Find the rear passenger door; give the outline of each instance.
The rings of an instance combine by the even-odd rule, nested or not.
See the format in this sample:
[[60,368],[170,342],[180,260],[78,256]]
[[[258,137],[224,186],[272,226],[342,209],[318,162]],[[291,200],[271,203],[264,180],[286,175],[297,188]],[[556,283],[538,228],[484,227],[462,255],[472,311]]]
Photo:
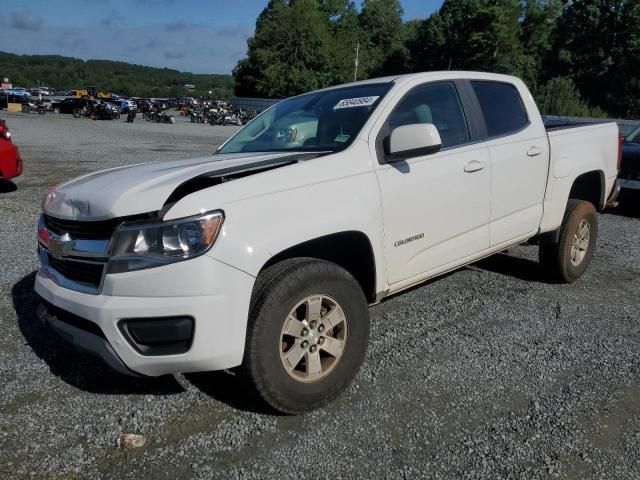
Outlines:
[[486,128],[487,145],[491,159],[491,202],[490,243],[492,247],[530,235],[538,230],[543,212],[543,204],[549,165],[549,147],[547,135],[536,105],[523,84],[518,88],[513,84],[504,82],[480,80],[471,80],[470,84],[479,104]]

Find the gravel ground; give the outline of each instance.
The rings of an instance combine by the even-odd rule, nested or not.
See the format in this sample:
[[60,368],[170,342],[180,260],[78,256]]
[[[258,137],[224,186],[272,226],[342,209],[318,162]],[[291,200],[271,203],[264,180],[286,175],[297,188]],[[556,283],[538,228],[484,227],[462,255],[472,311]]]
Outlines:
[[[338,401],[321,411],[298,417],[278,416],[266,411],[239,388],[234,377],[224,373],[194,374],[143,380],[121,376],[65,344],[37,323],[32,288],[36,266],[34,228],[42,195],[55,182],[97,169],[152,160],[165,160],[205,154],[232,132],[232,128],[192,125],[181,121],[173,125],[75,120],[67,116],[5,115],[26,161],[26,174],[0,189],[0,330],[0,478],[174,479],[179,478],[488,478],[595,478],[640,479],[640,328],[638,313],[640,285],[640,211],[632,208],[600,215],[601,235],[596,255],[586,275],[572,286],[546,284],[536,267],[536,247],[521,247],[430,282],[372,308],[372,338],[367,360],[353,385]],[[138,449],[120,450],[115,443],[121,433],[144,434],[147,443]]]

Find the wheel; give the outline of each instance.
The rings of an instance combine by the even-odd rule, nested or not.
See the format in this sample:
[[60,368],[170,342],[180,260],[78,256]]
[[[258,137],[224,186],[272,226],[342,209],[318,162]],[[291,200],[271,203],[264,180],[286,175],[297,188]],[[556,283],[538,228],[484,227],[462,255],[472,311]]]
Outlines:
[[59,108],[57,107],[56,107],[52,109],[52,113],[56,114],[60,114],[61,113]]
[[297,258],[281,262],[269,268],[259,275],[254,288],[248,322],[245,352],[240,374],[263,400],[274,409],[284,413],[295,414],[311,411],[328,403],[339,395],[353,379],[365,357],[369,334],[369,317],[366,299],[360,286],[351,274],[337,264],[309,258]]
[[593,256],[597,240],[598,228],[596,209],[590,202],[579,200],[569,199],[560,230],[559,241],[555,243],[540,245],[540,263],[553,280],[563,283],[572,283],[582,276],[586,270]]

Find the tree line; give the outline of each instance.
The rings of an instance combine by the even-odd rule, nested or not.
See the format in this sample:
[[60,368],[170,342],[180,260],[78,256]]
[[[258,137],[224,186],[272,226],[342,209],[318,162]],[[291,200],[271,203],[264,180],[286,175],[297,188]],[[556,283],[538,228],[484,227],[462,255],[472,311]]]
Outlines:
[[255,35],[248,40],[248,56],[240,61],[234,70],[236,95],[279,98],[354,80],[356,47],[359,55],[357,79],[434,70],[480,70],[519,76],[529,85],[543,113],[558,115],[640,117],[640,0],[444,0],[440,9],[427,18],[403,22],[403,10],[400,0],[364,0],[359,10],[351,0],[271,0],[256,20]]
[[[47,55],[18,55],[0,52],[0,79],[7,77],[15,85],[29,88],[40,85],[63,89],[84,89],[88,86],[95,86],[101,91],[107,91],[129,96],[156,97],[208,96],[210,90],[212,98],[227,99],[233,95],[233,78],[229,75],[201,74],[192,74],[164,68],[155,68],[114,61],[96,60],[85,61],[70,57]],[[184,87],[185,83],[195,85],[196,89],[192,92],[187,92]]]

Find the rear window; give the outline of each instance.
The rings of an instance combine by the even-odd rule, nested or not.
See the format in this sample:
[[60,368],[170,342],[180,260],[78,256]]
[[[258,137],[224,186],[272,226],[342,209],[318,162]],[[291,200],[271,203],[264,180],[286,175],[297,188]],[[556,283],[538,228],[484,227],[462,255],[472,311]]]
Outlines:
[[471,81],[472,85],[477,97],[484,115],[486,125],[489,137],[506,135],[522,129],[529,123],[526,111],[520,96],[517,90],[513,85],[506,83],[482,81]]

